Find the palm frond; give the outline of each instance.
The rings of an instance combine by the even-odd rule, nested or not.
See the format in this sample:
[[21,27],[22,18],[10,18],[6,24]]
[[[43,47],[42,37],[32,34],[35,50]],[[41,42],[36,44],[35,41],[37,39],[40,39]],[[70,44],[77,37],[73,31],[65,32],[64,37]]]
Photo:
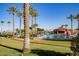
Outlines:
[[9,13],[14,14],[18,12],[18,10],[16,6],[12,6],[14,7],[10,7],[7,11],[9,11]]

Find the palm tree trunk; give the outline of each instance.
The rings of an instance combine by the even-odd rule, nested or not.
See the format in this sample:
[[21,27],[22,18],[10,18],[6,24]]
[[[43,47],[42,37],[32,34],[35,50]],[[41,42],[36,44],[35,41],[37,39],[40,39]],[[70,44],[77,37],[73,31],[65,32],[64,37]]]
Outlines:
[[2,25],[1,27],[1,35],[2,33]]
[[34,23],[34,17],[32,17],[32,26]]
[[9,30],[9,24],[7,22],[7,34]]
[[34,24],[33,29],[33,35],[36,35],[36,17],[34,17],[33,22],[33,26]]
[[37,28],[36,23],[37,25],[36,20],[36,16],[35,18],[35,35],[37,35]]
[[35,25],[36,23],[36,16],[35,18]]
[[71,18],[71,36],[73,33],[73,20]]
[[10,32],[10,23],[8,23],[8,32]]
[[33,21],[34,17],[32,15],[32,35],[33,33]]
[[14,35],[15,35],[14,31],[15,27],[15,22],[14,24],[15,20],[14,22],[14,15],[16,14],[13,14],[13,38],[14,40]]
[[28,52],[26,53],[30,52],[30,45],[29,32],[29,20],[30,22],[29,17],[29,4],[28,3],[24,3],[24,38],[23,49],[23,53]]
[[34,23],[35,25],[34,21],[34,17],[32,17],[32,34],[34,34]]
[[79,33],[79,18],[78,20],[78,35]]
[[10,31],[10,24],[8,25],[9,27],[9,33]]
[[21,27],[22,23],[21,25],[22,20],[21,22],[21,16],[20,19],[20,37],[21,35]]
[[2,24],[1,33],[3,33],[3,22]]

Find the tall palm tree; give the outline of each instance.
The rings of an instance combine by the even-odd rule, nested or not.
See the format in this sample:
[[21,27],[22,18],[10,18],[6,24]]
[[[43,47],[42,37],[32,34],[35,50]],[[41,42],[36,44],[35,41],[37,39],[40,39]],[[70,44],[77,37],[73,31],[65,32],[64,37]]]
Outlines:
[[75,18],[74,15],[71,14],[69,17],[66,17],[71,20],[71,36],[73,33],[73,19]]
[[9,26],[8,31],[10,31],[10,26],[11,22],[10,21],[6,22],[8,23],[8,28]]
[[35,20],[35,25],[36,23],[36,17],[38,17],[38,14],[35,10],[34,14]]
[[20,17],[20,27],[19,25],[20,29],[20,37],[21,35],[21,30],[22,22],[22,18],[24,15],[24,13],[20,11],[16,14],[18,14],[18,17]]
[[76,20],[77,18],[78,24],[78,34],[79,32],[79,14],[77,14],[75,18]]
[[24,3],[24,38],[23,49],[23,53],[28,52],[30,52],[30,45],[29,32],[29,27],[30,29],[29,24],[29,20],[30,22],[29,15],[29,4],[28,3]]
[[32,26],[31,24],[32,28],[32,34],[36,33],[34,31],[34,26],[33,26],[35,21],[34,20],[34,14],[35,10],[31,5],[29,9],[30,10],[30,14],[32,17]]
[[1,29],[1,34],[4,30],[4,24],[3,26],[4,22],[5,21],[1,21],[1,26],[2,24]]
[[31,17],[32,15],[32,26],[34,23],[34,14],[35,10],[31,5],[29,8],[30,12]]
[[11,6],[8,10],[13,16],[13,38],[14,40],[14,35],[15,33],[14,34],[15,26],[15,20],[14,19],[15,15],[17,12],[18,11],[16,7],[14,5],[12,8]]
[[36,9],[34,9],[34,8],[30,6],[30,14],[32,17],[32,33],[35,34],[36,34],[36,17],[38,16],[38,12],[37,14]]
[[35,26],[34,30],[35,28],[35,36],[37,32],[37,26],[38,26],[36,22],[36,17],[38,17],[38,14],[35,10],[34,14],[35,22],[34,26]]

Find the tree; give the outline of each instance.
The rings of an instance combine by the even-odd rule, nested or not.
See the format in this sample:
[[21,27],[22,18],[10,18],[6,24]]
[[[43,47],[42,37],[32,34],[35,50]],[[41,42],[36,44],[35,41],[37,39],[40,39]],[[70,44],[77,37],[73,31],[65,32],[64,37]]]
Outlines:
[[15,33],[14,34],[15,26],[15,20],[14,19],[15,15],[17,12],[18,11],[16,7],[14,5],[12,8],[11,6],[8,10],[13,16],[13,38],[14,40],[14,35]]
[[34,18],[35,21],[33,25],[34,27],[34,33],[36,36],[37,31],[37,28],[38,24],[36,22],[36,17],[38,17],[38,14],[35,10],[34,15],[35,20]]
[[76,20],[77,18],[78,24],[78,34],[79,32],[79,14],[77,14],[75,18]]
[[30,10],[30,14],[32,17],[32,26],[31,24],[32,30],[32,34],[36,33],[34,31],[34,12],[35,10],[31,5],[29,9]]
[[71,20],[71,36],[73,33],[73,19],[75,18],[74,15],[71,14],[69,17],[66,17]]
[[4,27],[3,23],[4,25],[4,21],[1,21],[1,26],[2,24],[1,29],[1,34],[3,31]]
[[32,26],[34,23],[34,14],[35,10],[31,5],[29,9],[30,10],[30,14],[32,17]]
[[30,45],[29,32],[29,20],[30,22],[29,17],[29,4],[28,3],[24,3],[24,38],[23,49],[23,53],[28,52],[26,53],[30,52]]
[[10,21],[6,22],[8,23],[8,28],[9,26],[8,31],[10,31],[10,24],[11,22]]
[[78,30],[77,28],[78,32],[78,33],[76,37],[75,36],[71,42],[71,49],[73,52],[73,54],[71,55],[75,56],[79,56],[79,14],[77,14],[75,18],[76,20],[77,18],[78,24]]
[[35,34],[36,34],[37,30],[36,25],[37,27],[36,20],[37,15],[38,17],[38,13],[37,13],[35,8],[34,10],[34,8],[30,6],[30,14],[32,17],[32,33]]
[[36,23],[36,17],[38,17],[38,14],[35,10],[34,14],[35,20],[35,25]]
[[37,28],[38,35],[39,34],[44,34],[45,32],[45,30],[41,28]]
[[18,17],[20,17],[20,27],[19,25],[20,29],[20,37],[21,35],[21,30],[22,22],[22,18],[24,15],[24,13],[20,11],[16,14],[18,14]]

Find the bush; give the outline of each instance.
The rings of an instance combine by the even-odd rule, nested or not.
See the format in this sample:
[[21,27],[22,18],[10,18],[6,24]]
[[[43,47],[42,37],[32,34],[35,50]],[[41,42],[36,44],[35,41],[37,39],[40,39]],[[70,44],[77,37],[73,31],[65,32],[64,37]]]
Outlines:
[[73,55],[77,55],[76,56],[78,55],[79,57],[79,33],[75,38],[71,38],[73,39],[71,42],[71,50],[73,51]]
[[7,32],[2,32],[4,33],[0,33],[0,37],[2,37],[11,38],[12,36],[12,34]]

